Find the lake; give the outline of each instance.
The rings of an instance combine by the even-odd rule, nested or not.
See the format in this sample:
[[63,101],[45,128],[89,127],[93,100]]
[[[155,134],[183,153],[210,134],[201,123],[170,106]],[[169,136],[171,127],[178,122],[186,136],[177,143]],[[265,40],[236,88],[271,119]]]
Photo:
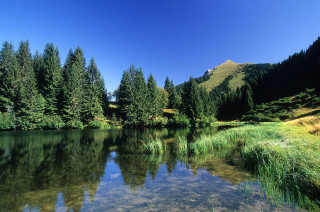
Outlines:
[[[279,203],[266,195],[264,185],[249,173],[243,170],[239,150],[225,150],[199,156],[183,156],[176,153],[173,144],[179,136],[186,136],[190,142],[202,134],[215,134],[219,129],[215,127],[195,130],[189,128],[183,129],[147,129],[143,130],[125,129],[99,130],[68,130],[46,131],[0,132],[0,211],[167,211],[259,211],[267,211],[274,210],[291,211],[295,209],[295,205],[291,203]],[[157,137],[161,138],[167,144],[165,153],[161,155],[148,155],[140,153],[141,143]]]

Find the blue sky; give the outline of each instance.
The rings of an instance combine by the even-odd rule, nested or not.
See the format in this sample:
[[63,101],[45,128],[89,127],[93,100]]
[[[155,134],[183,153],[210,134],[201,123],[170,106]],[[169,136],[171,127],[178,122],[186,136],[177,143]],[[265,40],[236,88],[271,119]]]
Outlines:
[[67,52],[70,48],[74,49],[78,46],[82,47],[88,64],[91,57],[94,57],[106,83],[107,91],[113,91],[119,85],[123,71],[133,64],[142,68],[146,77],[152,72],[157,81],[158,85],[163,86],[166,75],[177,84],[188,80],[190,76],[197,77],[202,75],[207,69],[212,68],[229,59],[235,62],[270,63],[280,62],[291,54],[307,48],[320,34],[320,0],[314,0],[260,0],[143,0],[93,0],[89,1],[75,0],[30,1],[2,0],[0,4],[0,43],[11,41],[17,49],[20,41],[28,39],[33,53],[37,50],[43,52],[46,42],[52,42],[59,48],[62,65],[65,61]]

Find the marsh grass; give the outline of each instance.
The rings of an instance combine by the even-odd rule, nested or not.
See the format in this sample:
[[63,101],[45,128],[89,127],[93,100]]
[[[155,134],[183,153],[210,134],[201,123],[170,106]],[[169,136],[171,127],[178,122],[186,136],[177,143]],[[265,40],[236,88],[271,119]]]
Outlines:
[[[320,205],[320,138],[314,135],[310,135],[304,128],[283,123],[268,123],[255,126],[250,125],[221,131],[213,135],[202,135],[197,138],[195,142],[187,142],[186,138],[180,137],[176,143],[176,150],[178,154],[189,156],[198,156],[208,154],[213,154],[222,150],[240,148],[241,156],[244,161],[244,167],[251,171],[267,185],[266,190],[267,195],[274,196],[278,200],[285,201],[289,200],[297,203],[300,207],[309,209],[318,210]],[[155,139],[145,144],[146,151],[152,154],[162,154],[165,150],[165,144],[159,139]],[[279,196],[281,192],[284,196],[281,199]],[[202,163],[200,159],[199,163]]]
[[143,142],[143,146],[144,152],[151,154],[163,154],[166,148],[166,146],[164,142],[159,138],[155,138],[157,139],[153,139],[146,141],[148,142]]
[[312,136],[305,131],[298,127],[290,126],[283,124],[266,124],[258,126],[247,126],[221,131],[215,135],[211,136],[202,136],[195,142],[191,144],[189,150],[193,155],[202,154],[217,149],[241,147],[241,155],[244,160],[246,168],[252,171],[265,182],[273,185],[273,192],[278,188],[285,193],[290,195],[284,199],[294,200],[300,207],[317,210],[320,205],[320,149],[320,140],[317,136]]

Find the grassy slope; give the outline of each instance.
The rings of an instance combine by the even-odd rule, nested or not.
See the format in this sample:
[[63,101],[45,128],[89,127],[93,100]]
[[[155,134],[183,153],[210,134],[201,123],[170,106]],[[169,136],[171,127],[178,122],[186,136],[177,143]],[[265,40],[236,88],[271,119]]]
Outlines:
[[216,67],[212,70],[210,72],[211,75],[209,80],[202,83],[199,85],[205,86],[207,89],[209,91],[216,87],[220,84],[229,76],[234,76],[232,80],[230,82],[230,87],[234,89],[243,85],[244,83],[243,79],[246,75],[242,72],[241,72],[245,64],[241,64],[232,62],[231,60],[227,60],[226,62]]
[[314,89],[305,89],[307,90],[296,95],[279,99],[271,102],[265,103],[258,105],[252,110],[245,114],[242,119],[248,121],[250,120],[255,121],[271,121],[290,120],[300,118],[307,116],[320,114],[320,97],[316,95]]

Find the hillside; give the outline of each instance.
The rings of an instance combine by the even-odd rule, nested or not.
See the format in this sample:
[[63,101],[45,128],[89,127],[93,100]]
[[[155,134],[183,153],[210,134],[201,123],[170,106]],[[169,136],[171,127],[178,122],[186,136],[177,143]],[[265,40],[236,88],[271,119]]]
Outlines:
[[206,81],[199,84],[206,87],[208,91],[210,91],[221,84],[227,77],[232,77],[232,78],[229,82],[229,87],[234,90],[238,87],[240,87],[244,84],[244,80],[245,74],[243,71],[244,67],[248,64],[250,64],[251,63],[246,63],[240,64],[242,63],[236,63],[230,60],[227,60],[227,61],[213,69],[209,69],[205,74],[210,76],[210,78]]

